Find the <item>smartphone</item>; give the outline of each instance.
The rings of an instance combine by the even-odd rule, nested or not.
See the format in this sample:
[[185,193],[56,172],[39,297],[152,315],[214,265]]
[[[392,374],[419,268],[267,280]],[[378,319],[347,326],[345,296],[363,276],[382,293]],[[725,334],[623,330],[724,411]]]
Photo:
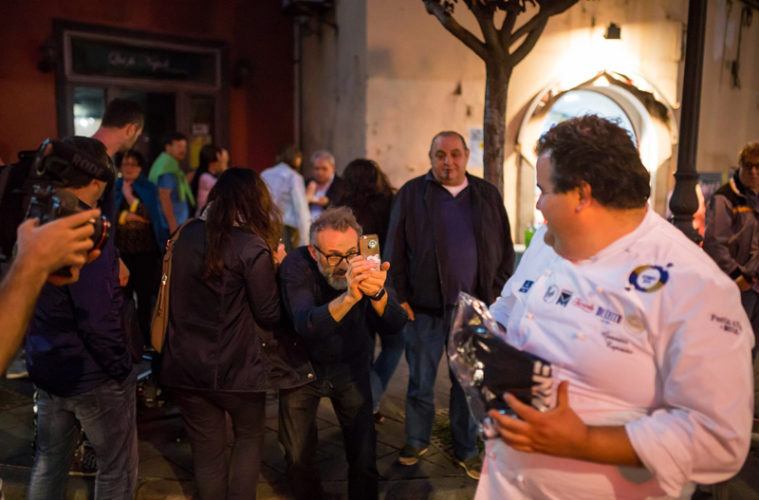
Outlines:
[[381,264],[379,240],[377,234],[370,234],[366,235],[362,235],[359,240],[359,246],[360,254],[368,261],[372,263],[374,269],[379,269]]

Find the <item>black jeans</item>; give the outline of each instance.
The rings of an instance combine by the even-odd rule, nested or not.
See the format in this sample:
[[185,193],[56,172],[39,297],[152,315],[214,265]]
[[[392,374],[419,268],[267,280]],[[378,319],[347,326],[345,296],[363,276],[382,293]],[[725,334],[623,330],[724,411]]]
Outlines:
[[[192,449],[194,474],[200,499],[255,499],[265,430],[265,392],[227,392],[172,390],[173,394],[179,406]],[[234,431],[234,442],[228,462],[226,456],[227,434],[225,411],[230,414]]]
[[315,461],[318,438],[316,420],[317,408],[322,397],[329,397],[331,401],[342,430],[348,465],[348,497],[353,500],[369,500],[378,498],[378,474],[376,466],[376,438],[372,414],[372,401],[368,370],[359,377],[348,373],[319,380],[294,389],[280,390],[279,429],[279,438],[284,448],[288,475],[296,500],[317,500],[323,497],[320,479]]

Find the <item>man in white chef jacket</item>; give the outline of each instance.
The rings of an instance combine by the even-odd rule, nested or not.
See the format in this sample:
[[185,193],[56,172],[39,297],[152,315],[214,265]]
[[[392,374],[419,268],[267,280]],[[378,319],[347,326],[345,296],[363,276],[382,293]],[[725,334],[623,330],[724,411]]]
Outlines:
[[490,311],[507,330],[505,340],[552,363],[557,405],[543,414],[507,395],[506,400],[519,418],[491,411],[501,437],[489,440],[476,499],[597,498],[690,498],[695,483],[710,484],[728,479],[740,469],[748,453],[752,416],[752,328],[741,305],[737,288],[706,254],[648,206],[649,176],[627,131],[594,115],[563,121],[542,136],[538,144],[537,180],[541,193],[536,205],[546,220]]

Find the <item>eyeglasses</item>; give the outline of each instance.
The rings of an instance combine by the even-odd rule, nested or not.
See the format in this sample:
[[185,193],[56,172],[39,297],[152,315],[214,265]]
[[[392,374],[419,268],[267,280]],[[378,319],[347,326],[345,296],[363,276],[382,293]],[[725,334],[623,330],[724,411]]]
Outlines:
[[315,249],[325,257],[327,262],[331,266],[338,266],[345,258],[346,262],[352,257],[359,253],[356,251],[349,252],[348,254],[342,255],[327,254],[320,249],[316,245],[312,245],[314,249]]
[[759,162],[755,163],[749,162],[745,162],[745,161],[740,165],[744,168],[748,170],[752,169],[759,169]]

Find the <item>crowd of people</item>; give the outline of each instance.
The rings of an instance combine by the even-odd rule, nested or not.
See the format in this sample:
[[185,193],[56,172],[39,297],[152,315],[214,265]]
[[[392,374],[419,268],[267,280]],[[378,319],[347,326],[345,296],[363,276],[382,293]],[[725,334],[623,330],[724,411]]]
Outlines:
[[[174,236],[168,326],[160,358],[160,383],[179,407],[192,451],[194,476],[200,499],[255,498],[263,448],[266,393],[278,392],[278,435],[295,499],[323,498],[317,462],[317,410],[322,397],[330,400],[344,437],[349,499],[379,498],[375,426],[383,422],[380,401],[404,351],[409,368],[405,415],[405,444],[396,460],[401,466],[414,467],[429,450],[434,413],[434,384],[460,291],[489,304],[503,342],[551,362],[555,393],[550,410],[540,411],[508,394],[504,400],[514,413],[489,412],[499,436],[485,443],[484,464],[478,443],[478,427],[458,379],[450,372],[450,426],[455,462],[478,484],[476,498],[690,498],[695,483],[711,484],[732,477],[747,457],[754,411],[752,363],[759,292],[759,143],[744,147],[736,176],[709,201],[704,252],[649,208],[650,178],[627,131],[594,115],[564,121],[543,134],[537,146],[538,208],[546,219],[516,269],[510,222],[497,188],[466,172],[470,151],[460,133],[443,130],[430,140],[429,171],[394,189],[376,161],[351,160],[338,176],[333,155],[324,149],[312,154],[313,179],[301,175],[302,153],[294,144],[283,147],[274,166],[263,171],[229,166],[228,150],[210,143],[200,151],[200,168],[189,178],[180,165],[187,152],[187,137],[171,132],[149,170],[143,156],[133,148],[145,118],[136,104],[118,99],[108,105],[100,130],[92,137],[63,139],[98,167],[69,174],[59,188],[77,199],[82,213],[39,226],[28,220],[18,228],[18,254],[0,289],[0,307],[22,311],[2,349],[4,365],[24,334],[29,374],[37,389],[38,435],[28,498],[63,497],[78,424],[97,454],[96,498],[133,498],[137,479],[136,360],[150,342],[151,313],[160,278],[160,259],[170,234]],[[97,208],[115,223],[114,237],[92,253],[91,224]],[[380,264],[361,254],[360,236],[376,233],[383,252]],[[124,321],[125,305],[136,301],[138,330],[134,332]],[[71,268],[68,277],[53,273],[63,265]],[[39,242],[43,238],[56,239],[54,248]]]

